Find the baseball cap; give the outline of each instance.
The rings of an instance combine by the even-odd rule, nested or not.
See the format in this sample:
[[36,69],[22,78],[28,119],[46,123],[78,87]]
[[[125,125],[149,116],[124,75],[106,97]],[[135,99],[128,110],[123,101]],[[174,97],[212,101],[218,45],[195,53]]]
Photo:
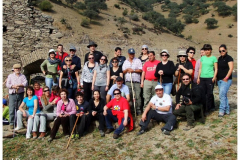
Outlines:
[[56,54],[55,50],[54,49],[50,49],[48,53],[54,52]]
[[3,104],[6,105],[7,105],[7,100],[5,99],[3,99]]
[[157,85],[155,88],[155,90],[159,89],[163,89],[164,88],[160,85]]
[[116,81],[123,81],[123,78],[119,76],[116,78]]
[[135,54],[135,50],[133,48],[129,48],[131,49],[128,49],[128,53],[131,54]]
[[76,48],[74,46],[70,46],[70,49],[68,50],[75,50],[76,52]]

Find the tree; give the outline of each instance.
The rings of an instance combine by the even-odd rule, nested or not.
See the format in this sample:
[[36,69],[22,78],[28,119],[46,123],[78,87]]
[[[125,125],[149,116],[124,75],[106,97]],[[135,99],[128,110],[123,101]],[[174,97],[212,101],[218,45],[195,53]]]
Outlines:
[[125,17],[120,17],[117,19],[119,26],[120,24],[120,29],[122,29],[122,25],[126,23],[127,21],[123,18]]
[[189,24],[193,22],[193,16],[191,15],[184,15],[183,17],[185,21],[185,23]]
[[176,34],[182,34],[180,33],[184,30],[185,26],[185,25],[180,22],[182,21],[175,19],[177,18],[171,18],[173,17],[167,19],[167,28],[171,31]]
[[154,24],[154,28],[158,29],[162,29],[162,28],[167,26],[167,21],[164,17],[161,17],[157,18],[157,19]]
[[76,7],[78,9],[84,10],[85,8],[86,10],[86,5],[84,3],[80,2],[75,2],[77,3],[73,6]]
[[126,9],[125,8],[122,14],[124,15],[122,16],[126,16],[128,14],[128,10]]
[[51,11],[51,10],[53,6],[49,1],[45,0],[44,0],[39,4],[39,8],[43,11]]
[[217,11],[219,15],[220,16],[228,16],[232,14],[232,8],[229,6],[225,5],[222,5],[218,6],[218,7]]
[[162,5],[161,8],[163,12],[167,11],[168,9],[167,5]]
[[129,15],[129,18],[134,21],[139,21],[138,15],[134,13],[134,14]]
[[83,15],[89,18],[90,20],[91,23],[91,20],[97,18],[98,14],[96,11],[91,10],[87,10],[83,12]]
[[237,20],[237,4],[235,4],[232,8],[232,13],[235,18],[236,22]]
[[68,4],[72,5],[70,6],[73,7],[73,3],[77,2],[77,0],[64,0],[67,2],[67,6]]
[[207,18],[204,23],[208,24],[207,25],[207,28],[211,29],[217,27],[214,25],[217,25],[218,21],[214,18]]
[[81,26],[85,27],[89,27],[90,23],[88,19],[84,18],[83,20],[82,18]]

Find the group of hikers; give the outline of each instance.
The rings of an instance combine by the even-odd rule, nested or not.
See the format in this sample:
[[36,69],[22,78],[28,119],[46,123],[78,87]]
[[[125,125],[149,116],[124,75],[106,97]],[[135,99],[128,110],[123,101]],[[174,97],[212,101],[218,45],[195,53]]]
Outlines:
[[[169,60],[170,54],[165,48],[160,53],[161,61],[157,60],[154,51],[149,51],[148,45],[143,45],[141,56],[137,58],[135,56],[135,50],[132,48],[128,49],[128,57],[121,56],[121,47],[115,47],[114,58],[111,59],[108,66],[108,58],[100,52],[96,50],[97,44],[91,41],[87,47],[91,50],[85,55],[84,64],[82,69],[81,60],[76,54],[76,48],[71,45],[69,54],[63,51],[63,45],[59,44],[56,53],[54,49],[49,49],[48,58],[44,60],[40,67],[45,77],[45,86],[41,88],[40,83],[36,80],[32,86],[27,86],[28,82],[25,76],[21,72],[21,64],[13,64],[13,72],[7,77],[6,86],[9,90],[9,107],[7,107],[7,100],[3,98],[3,103],[4,111],[9,109],[9,115],[5,112],[4,124],[9,124],[10,128],[17,132],[21,131],[24,127],[23,121],[23,117],[27,118],[27,128],[26,139],[35,138],[44,138],[49,127],[49,122],[54,121],[53,127],[51,128],[49,142],[55,138],[61,124],[64,136],[72,138],[79,138],[88,134],[92,121],[96,120],[100,123],[98,127],[99,132],[102,137],[114,131],[113,138],[116,140],[127,126],[129,131],[134,129],[133,115],[142,117],[139,123],[141,127],[137,135],[140,135],[146,132],[149,123],[151,119],[166,123],[161,129],[163,134],[169,135],[174,128],[177,121],[176,116],[185,116],[187,120],[187,125],[184,130],[189,130],[194,127],[196,116],[206,116],[210,113],[215,110],[213,90],[215,82],[218,84],[220,103],[218,116],[222,117],[230,114],[230,109],[227,96],[227,93],[232,82],[233,62],[233,58],[228,54],[226,45],[222,44],[219,48],[219,59],[212,55],[212,46],[206,43],[200,51],[201,57],[197,62],[194,58],[196,51],[194,47],[189,47],[186,51],[180,50],[177,56],[177,63],[175,66],[173,61]],[[176,97],[176,105],[173,105],[171,94]],[[114,129],[112,122],[118,122],[118,128]],[[24,88],[26,91],[24,99]],[[81,76],[78,74],[81,69]]]

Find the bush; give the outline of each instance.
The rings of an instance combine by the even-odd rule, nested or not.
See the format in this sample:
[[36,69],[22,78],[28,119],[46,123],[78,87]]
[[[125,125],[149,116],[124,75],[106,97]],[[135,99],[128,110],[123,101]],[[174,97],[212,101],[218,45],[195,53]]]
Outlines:
[[199,20],[195,18],[194,18],[192,22],[196,24],[199,23]]
[[80,2],[75,2],[77,3],[73,6],[76,8],[82,10],[86,9],[86,5],[84,3]]
[[193,16],[191,15],[184,15],[183,17],[185,21],[186,24],[189,24],[193,22]]
[[134,21],[139,21],[139,18],[137,14],[133,14],[129,16],[130,19]]
[[231,38],[234,36],[231,34],[229,34],[228,37]]
[[237,4],[235,4],[232,8],[232,13],[235,19],[236,22],[237,20]]
[[89,20],[85,18],[86,19],[82,19],[81,26],[85,27],[89,27],[90,23],[90,21]]
[[66,24],[66,20],[67,19],[63,18],[59,21],[63,24]]
[[96,11],[92,10],[87,10],[83,12],[83,15],[89,18],[91,22],[91,19],[93,19],[97,18],[98,14]]
[[122,16],[126,16],[128,14],[128,10],[126,9],[125,8],[122,14],[124,15]]
[[215,28],[216,26],[214,25],[217,25],[218,21],[214,18],[207,18],[204,23],[205,23],[207,24],[207,28],[212,29],[210,28]]
[[182,21],[175,19],[177,18],[168,18],[167,21],[167,28],[171,31],[176,34],[182,34],[180,33],[184,30],[185,26],[185,25],[180,22]]
[[120,8],[119,4],[114,4],[114,7],[120,9]]
[[222,5],[218,7],[217,11],[220,17],[221,16],[225,16],[223,17],[228,16],[232,14],[232,8],[230,6],[224,5]]
[[49,1],[45,0],[41,1],[43,2],[40,2],[39,7],[42,11],[51,11],[53,6]]

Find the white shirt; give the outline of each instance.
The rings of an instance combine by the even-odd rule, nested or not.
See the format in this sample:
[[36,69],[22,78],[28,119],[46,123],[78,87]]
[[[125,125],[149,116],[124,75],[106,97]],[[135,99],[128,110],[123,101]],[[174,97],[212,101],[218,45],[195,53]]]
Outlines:
[[[169,106],[169,105],[172,106],[172,101],[171,97],[167,94],[164,93],[162,98],[160,98],[156,95],[153,96],[150,101],[152,103],[157,107],[159,108]],[[172,107],[170,107],[169,111],[165,112],[164,111],[156,110],[157,113],[161,114],[165,114],[172,113]]]

